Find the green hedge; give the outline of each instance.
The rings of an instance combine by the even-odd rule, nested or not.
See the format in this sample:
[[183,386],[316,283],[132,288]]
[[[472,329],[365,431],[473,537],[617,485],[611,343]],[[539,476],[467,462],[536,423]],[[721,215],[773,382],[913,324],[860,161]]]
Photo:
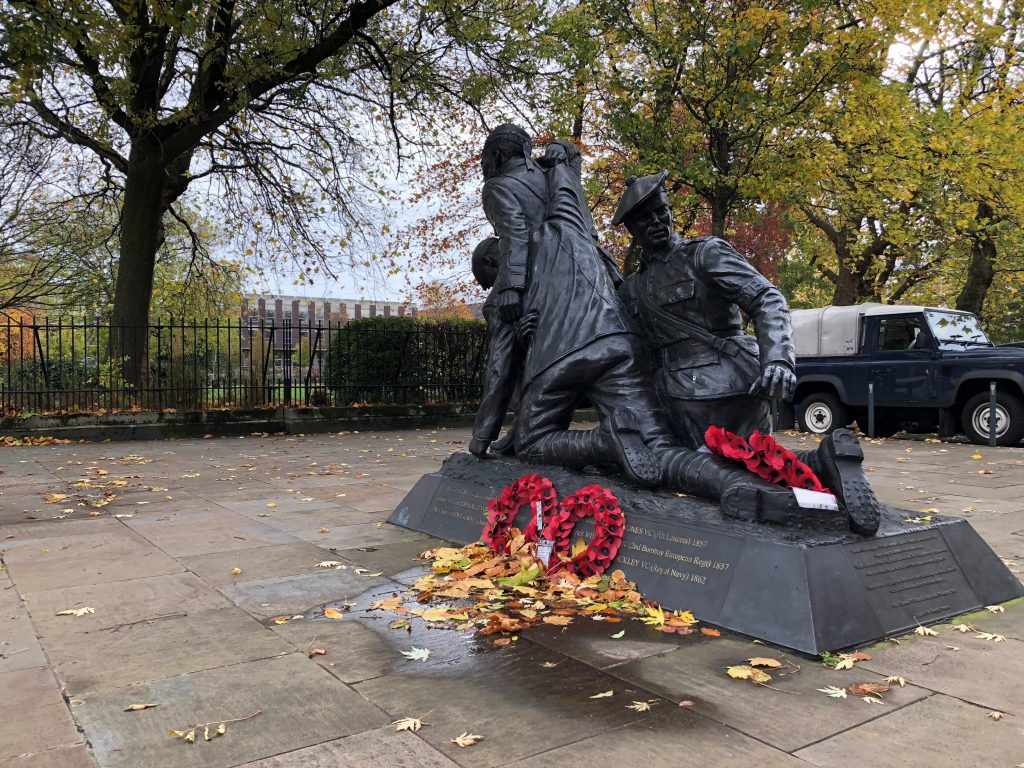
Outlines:
[[324,383],[333,394],[336,404],[375,403],[418,404],[465,402],[479,399],[486,353],[485,323],[478,320],[435,320],[404,317],[374,317],[352,321],[332,332],[325,363]]

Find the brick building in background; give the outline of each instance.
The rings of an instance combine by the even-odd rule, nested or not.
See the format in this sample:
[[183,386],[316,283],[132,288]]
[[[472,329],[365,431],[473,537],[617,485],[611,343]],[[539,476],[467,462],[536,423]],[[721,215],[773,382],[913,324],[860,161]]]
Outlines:
[[267,293],[242,298],[241,311],[243,368],[249,368],[254,335],[262,334],[264,355],[272,351],[277,376],[288,375],[295,366],[312,370],[314,377],[320,369],[329,340],[330,332],[353,320],[375,317],[414,317],[418,314],[415,305],[408,303],[345,298],[313,298],[302,296],[271,294]]

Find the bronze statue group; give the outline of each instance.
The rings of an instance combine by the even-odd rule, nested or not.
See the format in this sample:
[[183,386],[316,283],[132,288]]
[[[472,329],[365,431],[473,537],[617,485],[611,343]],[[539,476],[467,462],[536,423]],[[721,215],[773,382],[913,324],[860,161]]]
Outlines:
[[[744,437],[771,429],[770,398],[791,399],[796,384],[790,315],[783,295],[722,238],[684,239],[674,230],[670,205],[664,188],[665,172],[629,180],[611,223],[625,226],[642,250],[639,269],[626,278],[601,246],[581,185],[582,156],[572,142],[552,141],[537,160],[528,133],[509,123],[490,131],[481,154],[484,211],[496,235],[481,242],[473,252],[473,272],[479,284],[490,292],[484,306],[489,345],[484,387],[470,449],[481,460],[491,454],[514,455],[525,462],[580,469],[589,464],[615,471],[644,486],[670,488],[717,500],[725,516],[745,520],[798,525],[808,517],[792,490],[762,480],[741,465],[706,450],[704,437],[709,427],[721,427]],[[880,507],[863,473],[861,446],[849,430],[836,430],[814,450],[798,454],[836,498],[853,531],[870,536],[879,527]],[[598,428],[569,429],[580,403],[589,403],[599,415]],[[503,419],[510,408],[516,417],[506,436],[498,440]],[[753,322],[754,337],[743,331],[743,313]]]

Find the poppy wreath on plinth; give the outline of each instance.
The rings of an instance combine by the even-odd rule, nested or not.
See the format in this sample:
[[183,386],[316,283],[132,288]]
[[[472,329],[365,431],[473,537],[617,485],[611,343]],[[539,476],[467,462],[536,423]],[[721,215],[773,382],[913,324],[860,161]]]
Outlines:
[[534,504],[537,500],[541,502],[543,519],[547,521],[558,513],[558,500],[554,487],[548,479],[537,474],[526,474],[504,489],[498,499],[491,499],[488,504],[488,521],[482,532],[482,540],[496,553],[503,551],[509,542],[509,531],[518,512],[524,504],[528,504],[530,512],[528,523],[523,531],[527,541],[536,541],[538,533]]
[[800,460],[795,453],[781,445],[770,435],[763,435],[756,429],[750,437],[749,441],[720,427],[712,426],[705,432],[705,442],[711,451],[726,458],[742,462],[748,470],[769,482],[786,487],[804,489],[821,492],[828,492],[808,465]]
[[[581,489],[562,501],[556,516],[548,521],[544,529],[544,538],[554,543],[549,572],[568,569],[583,578],[604,573],[610,566],[620,547],[625,527],[625,517],[614,494],[610,490],[595,484]],[[576,523],[580,520],[591,516],[595,517],[595,536],[586,549],[575,557],[571,557],[571,539]]]

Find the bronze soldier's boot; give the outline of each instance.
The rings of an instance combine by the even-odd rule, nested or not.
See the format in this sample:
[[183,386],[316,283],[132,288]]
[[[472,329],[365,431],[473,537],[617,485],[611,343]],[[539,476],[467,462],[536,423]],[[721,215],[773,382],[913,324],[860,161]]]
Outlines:
[[676,488],[719,502],[721,510],[725,516],[747,521],[770,522],[793,525],[801,522],[804,516],[791,490],[770,484],[743,468],[739,467],[732,461],[711,453],[674,448],[661,451],[664,483],[667,487]]
[[797,451],[798,458],[809,466],[825,487],[835,494],[842,508],[849,517],[851,530],[866,536],[875,535],[880,524],[881,507],[863,470],[863,450],[854,434],[849,429],[837,429],[834,433],[824,438],[816,451]]
[[603,427],[586,430],[565,430],[544,436],[520,458],[527,461],[559,465],[578,470],[588,465],[614,465],[633,481],[642,486],[655,486],[661,482],[661,467],[655,455],[644,443],[631,413],[619,412],[608,419],[607,428]]

